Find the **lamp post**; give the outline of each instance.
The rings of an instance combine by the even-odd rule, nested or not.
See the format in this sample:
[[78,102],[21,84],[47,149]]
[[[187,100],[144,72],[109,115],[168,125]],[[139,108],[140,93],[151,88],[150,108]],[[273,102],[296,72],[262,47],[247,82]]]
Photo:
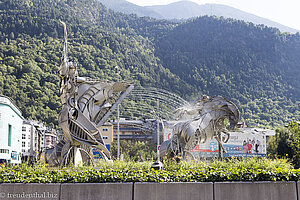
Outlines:
[[[120,122],[119,113],[119,103],[117,106],[117,159],[120,160],[120,141],[119,126],[119,120]],[[117,82],[119,82],[119,68],[118,66],[114,67],[117,69]]]
[[160,152],[159,148],[160,142],[160,136],[159,132],[160,134],[159,125],[159,99],[157,99],[157,111],[156,115],[157,121],[157,156],[158,160],[156,161],[160,162],[160,154],[159,156]]
[[157,161],[152,164],[151,168],[155,169],[156,170],[161,170],[163,167],[162,163],[160,161],[160,136],[159,132],[160,134],[159,125],[159,99],[157,99],[157,111],[156,113],[153,109],[153,113],[155,114],[157,125],[156,123],[157,127],[157,155]]

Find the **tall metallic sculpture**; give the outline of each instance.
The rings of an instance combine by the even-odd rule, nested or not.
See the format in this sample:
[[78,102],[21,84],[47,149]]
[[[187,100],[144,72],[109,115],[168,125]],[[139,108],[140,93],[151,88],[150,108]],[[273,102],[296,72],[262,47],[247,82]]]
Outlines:
[[111,82],[100,80],[93,80],[89,78],[78,76],[77,67],[75,63],[68,60],[67,33],[66,24],[62,22],[64,29],[64,35],[65,39],[62,58],[62,62],[59,69],[60,81],[60,97],[62,104],[62,109],[59,115],[58,121],[63,133],[63,140],[60,141],[55,149],[49,150],[46,153],[45,158],[51,166],[63,166],[69,164],[75,164],[80,162],[85,163],[90,163],[93,161],[92,156],[92,148],[98,149],[104,160],[108,160],[111,159],[110,153],[106,147],[100,131],[99,127],[103,125],[112,112],[133,88],[133,85],[123,82]]
[[230,128],[234,128],[238,122],[240,118],[240,113],[236,105],[224,97],[218,96],[211,97],[203,96],[198,102],[193,105],[182,107],[176,110],[178,116],[177,120],[181,120],[182,121],[174,125],[173,130],[173,136],[168,140],[162,143],[160,147],[160,154],[162,157],[166,155],[169,157],[179,156],[184,158],[190,150],[196,147],[197,144],[205,143],[210,139],[215,138],[219,142],[221,149],[225,152],[221,142],[221,133],[228,135],[228,138],[222,142],[227,142],[229,138],[229,134],[225,127],[224,121],[227,117],[230,123]]

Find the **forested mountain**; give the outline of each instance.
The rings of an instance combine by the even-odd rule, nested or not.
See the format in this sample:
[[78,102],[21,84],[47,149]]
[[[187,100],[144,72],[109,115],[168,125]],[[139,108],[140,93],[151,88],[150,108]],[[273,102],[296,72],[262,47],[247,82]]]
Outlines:
[[129,14],[135,14],[141,17],[146,16],[147,16],[159,19],[163,18],[163,16],[152,10],[145,7],[136,5],[125,0],[97,0],[104,5],[109,9],[111,9],[115,11],[124,13]]
[[243,20],[246,22],[251,22],[255,24],[263,24],[270,27],[275,27],[280,29],[281,31],[295,33],[299,31],[295,29],[285,26],[281,24],[267,19],[262,17],[257,16],[229,6],[218,4],[206,4],[200,5],[196,3],[189,1],[179,1],[166,5],[146,6],[145,8],[154,12],[161,16],[165,19],[185,19],[197,17],[202,16],[215,16],[220,17],[231,18],[239,20]]
[[0,17],[1,21],[0,28],[0,93],[11,97],[21,109],[25,117],[42,120],[48,123],[56,123],[58,113],[60,109],[58,69],[61,61],[63,29],[58,19],[65,21],[68,25],[70,58],[75,60],[78,64],[80,75],[98,79],[117,80],[117,74],[115,66],[119,66],[122,81],[123,80],[135,81],[137,85],[161,87],[166,87],[178,92],[187,90],[194,91],[190,86],[162,66],[154,55],[154,49],[148,40],[136,34],[133,29],[128,27],[128,22],[137,20],[137,16],[118,15],[108,11],[100,4],[95,1],[85,0],[80,1],[74,0],[69,1],[35,0],[18,0],[0,2]]
[[202,94],[217,95],[222,95],[231,99],[240,107],[245,120],[250,123],[260,123],[273,126],[284,123],[288,120],[300,118],[300,113],[297,104],[300,98],[300,59],[300,34],[283,34],[277,29],[264,27],[229,19],[209,17],[201,17],[182,23],[173,22],[144,17],[140,18],[135,15],[128,15],[107,10],[102,4],[95,0],[1,0],[0,5],[0,94],[6,95],[12,98],[24,113],[24,117],[42,120],[50,124],[56,124],[58,113],[60,109],[58,68],[60,64],[61,53],[63,45],[63,29],[58,20],[67,22],[69,37],[69,56],[77,62],[80,75],[99,79],[116,80],[118,75],[114,66],[119,66],[122,80],[134,81],[136,85],[151,86],[161,88],[176,93],[189,100],[194,99]]
[[165,36],[161,38],[157,41],[157,49],[156,53],[160,58],[162,64],[176,74],[183,80],[194,86],[197,90],[207,94],[219,94],[230,98],[240,103],[239,107],[243,109],[244,117],[248,119],[253,118],[259,119],[263,121],[280,121],[280,117],[288,118],[289,112],[296,113],[299,120],[299,108],[293,103],[300,99],[300,35],[283,34],[277,29],[264,27],[229,19],[219,19],[208,17],[202,17],[187,22],[176,27]]
[[262,17],[257,16],[229,6],[218,4],[206,4],[200,5],[191,1],[185,0],[172,3],[165,5],[141,6],[136,5],[129,2],[125,0],[97,0],[108,8],[118,12],[121,12],[129,14],[136,14],[139,16],[146,16],[153,17],[158,19],[181,20],[203,16],[215,16],[219,17],[232,18],[238,20],[243,20],[246,22],[251,22],[255,24],[263,24],[270,27],[275,27],[279,29],[283,32],[295,33],[300,31]]

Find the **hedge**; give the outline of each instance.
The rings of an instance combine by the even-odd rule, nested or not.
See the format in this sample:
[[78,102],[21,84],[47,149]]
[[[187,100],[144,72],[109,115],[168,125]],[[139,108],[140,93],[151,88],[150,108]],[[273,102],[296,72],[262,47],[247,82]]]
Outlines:
[[289,167],[283,168],[271,168],[268,166],[263,167],[259,166],[246,167],[236,164],[235,166],[231,165],[195,164],[174,164],[169,165],[165,163],[165,169],[156,171],[150,168],[150,162],[144,165],[124,164],[123,166],[119,164],[105,164],[99,167],[84,167],[74,168],[70,167],[61,169],[52,169],[39,165],[31,167],[24,164],[13,166],[0,168],[0,183],[93,183],[116,182],[200,182],[245,181],[300,181],[300,170]]

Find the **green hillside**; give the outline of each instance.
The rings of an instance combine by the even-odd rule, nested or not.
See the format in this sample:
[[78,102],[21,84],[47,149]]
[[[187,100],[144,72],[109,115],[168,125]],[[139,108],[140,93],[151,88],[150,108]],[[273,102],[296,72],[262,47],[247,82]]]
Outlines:
[[290,120],[300,120],[300,114],[298,105],[300,97],[300,33],[294,34],[282,33],[277,29],[236,20],[213,17],[201,17],[182,23],[177,23],[165,21],[160,21],[148,20],[146,24],[142,19],[129,24],[135,29],[137,33],[150,39],[153,43],[155,50],[155,54],[159,59],[164,67],[168,69],[190,85],[196,90],[196,94],[188,90],[180,91],[179,94],[187,99],[192,99],[202,94],[217,95],[222,95],[231,99],[237,103],[243,114],[243,119],[249,124],[258,124],[276,126],[285,123]]
[[[57,117],[60,109],[59,90],[59,78],[57,73],[61,56],[63,31],[58,19],[64,20],[68,24],[70,57],[78,63],[80,75],[98,79],[117,80],[117,74],[115,66],[119,66],[121,74],[123,80],[135,81],[137,85],[163,87],[171,88],[175,91],[186,90],[193,90],[186,84],[181,82],[179,78],[160,65],[154,54],[154,50],[147,39],[130,33],[131,29],[118,30],[115,23],[119,21],[127,22],[113,13],[108,12],[101,4],[91,1],[34,1],[7,1],[0,4],[1,11],[0,18],[2,22],[0,26],[1,33],[0,54],[0,93],[11,97],[21,109],[25,117],[34,119],[43,120],[48,123],[57,124]],[[129,33],[126,36],[122,31]]]
[[244,118],[249,119],[248,122],[256,123],[260,122],[265,124],[269,122],[280,122],[296,116],[299,121],[299,109],[295,103],[300,97],[300,34],[293,35],[280,33],[277,29],[247,24],[241,21],[219,18],[203,17],[195,19],[176,27],[165,36],[161,38],[157,41],[156,55],[161,59],[163,65],[189,83],[199,91],[203,93],[214,95],[220,94],[236,101],[243,110]]
[[57,117],[60,109],[58,68],[60,64],[62,46],[63,29],[59,22],[59,18],[67,23],[69,38],[69,56],[78,63],[80,76],[88,76],[93,78],[109,80],[117,80],[117,74],[115,66],[119,66],[122,80],[133,81],[137,85],[158,87],[176,93],[185,98],[191,100],[201,94],[220,95],[230,98],[241,108],[247,122],[274,125],[282,124],[288,120],[300,118],[300,112],[296,104],[299,100],[300,90],[299,72],[300,68],[300,39],[299,34],[293,35],[283,35],[277,30],[236,21],[206,17],[199,18],[183,23],[177,23],[144,17],[140,18],[135,15],[127,15],[110,11],[95,0],[0,0],[0,94],[6,95],[12,98],[21,109],[25,117],[44,121],[50,124],[57,124]]

